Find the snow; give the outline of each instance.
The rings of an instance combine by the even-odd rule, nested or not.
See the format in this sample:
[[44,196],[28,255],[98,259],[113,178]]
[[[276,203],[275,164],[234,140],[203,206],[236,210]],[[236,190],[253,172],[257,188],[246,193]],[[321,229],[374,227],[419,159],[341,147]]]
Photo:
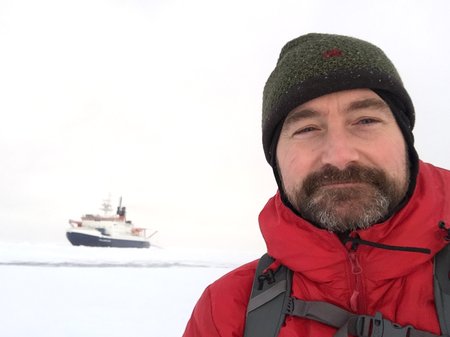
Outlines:
[[181,336],[195,304],[204,289],[208,284],[239,265],[257,258],[257,254],[249,252],[239,252],[163,249],[152,247],[148,249],[132,249],[77,247],[59,244],[0,243],[0,317],[2,318],[1,335],[11,337],[96,336],[147,336],[170,337]]

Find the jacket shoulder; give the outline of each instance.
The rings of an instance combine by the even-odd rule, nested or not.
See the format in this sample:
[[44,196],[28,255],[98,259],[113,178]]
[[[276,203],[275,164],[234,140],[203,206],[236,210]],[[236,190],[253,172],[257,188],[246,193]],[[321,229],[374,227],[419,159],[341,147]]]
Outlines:
[[242,336],[243,334],[247,306],[250,295],[257,264],[257,260],[241,266],[229,272],[214,282],[206,288],[196,305],[187,326],[183,337],[203,337],[236,336]]
[[257,266],[258,260],[255,260],[239,267],[229,272],[217,280],[209,286],[212,292],[216,293],[221,292],[225,292],[230,295],[235,294],[239,294],[243,291],[250,296],[251,289],[253,281],[255,271]]
[[430,177],[430,176],[435,178],[436,179],[441,179],[448,184],[450,184],[450,170],[443,168],[435,166],[429,163],[421,162],[420,165],[420,172],[426,176]]
[[442,216],[446,217],[448,219],[441,219],[443,220],[450,221],[448,218],[450,215],[450,171],[446,169],[434,166],[431,164],[421,162],[419,173],[419,181],[418,183],[422,185],[422,191],[428,191],[432,198],[435,198],[434,203],[436,205],[442,204],[443,210]]

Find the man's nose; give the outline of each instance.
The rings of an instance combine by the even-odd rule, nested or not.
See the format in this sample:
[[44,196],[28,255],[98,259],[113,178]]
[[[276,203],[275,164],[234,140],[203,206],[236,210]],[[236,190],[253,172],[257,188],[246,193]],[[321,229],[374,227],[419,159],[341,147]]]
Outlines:
[[326,139],[324,143],[322,155],[321,159],[324,166],[328,164],[336,167],[342,170],[346,168],[349,164],[357,162],[359,159],[359,153],[357,149],[357,145],[354,139],[344,131],[340,130],[332,130],[327,133]]

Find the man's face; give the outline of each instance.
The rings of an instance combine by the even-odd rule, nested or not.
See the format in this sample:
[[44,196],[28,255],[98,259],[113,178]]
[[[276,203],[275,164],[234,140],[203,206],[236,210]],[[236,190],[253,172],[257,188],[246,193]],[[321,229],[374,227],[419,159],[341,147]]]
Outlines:
[[290,112],[283,125],[277,147],[277,161],[285,192],[293,207],[306,219],[323,228],[337,232],[368,227],[384,218],[403,199],[409,184],[409,171],[406,146],[403,136],[388,105],[373,91],[366,89],[357,89],[328,94],[304,103]]

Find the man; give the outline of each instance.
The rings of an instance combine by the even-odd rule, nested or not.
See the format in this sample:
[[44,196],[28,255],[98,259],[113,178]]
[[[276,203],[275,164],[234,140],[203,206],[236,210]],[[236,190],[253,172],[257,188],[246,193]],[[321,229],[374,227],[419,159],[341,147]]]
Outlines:
[[[447,244],[444,226],[450,222],[450,172],[419,161],[413,143],[414,107],[394,66],[381,50],[368,42],[345,36],[322,34],[307,34],[287,43],[282,50],[277,64],[266,84],[263,96],[263,145],[266,157],[273,169],[280,190],[265,206],[259,217],[260,227],[275,269],[282,264],[293,271],[291,296],[295,299],[326,302],[354,314],[375,315],[378,311],[385,318],[402,326],[412,325],[415,329],[441,335],[433,292],[433,257]],[[198,302],[183,337],[240,337],[244,335],[247,308],[258,261],[254,261],[227,274],[207,288]],[[287,315],[278,336],[334,336],[339,328],[316,320]]]

